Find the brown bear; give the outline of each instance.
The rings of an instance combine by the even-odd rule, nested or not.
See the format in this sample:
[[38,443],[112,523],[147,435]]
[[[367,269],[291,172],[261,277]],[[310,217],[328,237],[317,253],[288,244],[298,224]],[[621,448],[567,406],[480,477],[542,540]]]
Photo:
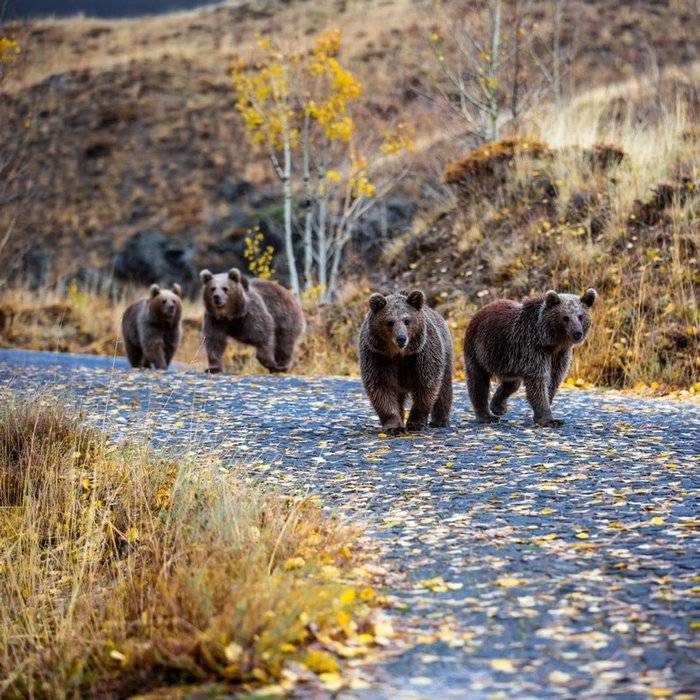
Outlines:
[[150,295],[135,302],[126,309],[122,318],[122,331],[125,348],[130,364],[134,367],[147,368],[152,366],[158,369],[167,369],[181,341],[181,318],[182,312],[181,289],[178,284],[173,284],[170,290],[160,288],[156,283],[150,287]]
[[[429,415],[433,427],[448,427],[452,400],[452,378],[453,354],[451,333],[444,319],[426,304],[423,291],[414,290],[409,293],[402,292],[385,296],[376,292],[369,297],[369,310],[362,324],[359,336],[359,356],[361,375],[365,390],[379,418],[383,431],[393,435],[409,430],[420,430],[426,427]],[[404,429],[404,404],[409,393],[412,399],[411,409]]]
[[[551,405],[558,387],[569,371],[572,358],[573,347],[583,342],[591,326],[590,310],[598,296],[594,289],[588,289],[581,297],[549,291],[545,295],[526,299],[521,304],[508,300],[495,301],[480,309],[471,320],[465,332],[464,355],[469,394],[478,420],[482,422],[495,422],[506,412],[508,398],[524,381],[528,401],[533,408],[535,424],[542,426],[559,426],[564,422],[553,418]],[[492,376],[499,377],[500,383],[489,404],[490,380]]]
[[229,337],[256,348],[258,361],[271,372],[287,372],[291,367],[295,345],[304,328],[304,318],[301,305],[287,289],[273,282],[245,277],[235,267],[227,273],[213,274],[208,270],[201,270],[200,277],[203,287],[203,297],[205,308],[203,327],[204,342],[208,361],[208,372],[217,373],[223,370],[222,361]]

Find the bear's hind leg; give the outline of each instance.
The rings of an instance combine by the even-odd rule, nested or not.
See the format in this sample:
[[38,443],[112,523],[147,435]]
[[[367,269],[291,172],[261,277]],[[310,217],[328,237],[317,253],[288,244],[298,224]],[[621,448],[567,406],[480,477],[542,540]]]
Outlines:
[[135,368],[139,368],[142,366],[143,358],[143,354],[140,347],[128,341],[125,341],[125,348],[128,360],[131,366]]
[[438,396],[432,407],[430,425],[432,427],[448,427],[453,397],[452,378],[451,366],[448,366],[444,374],[443,379]]
[[506,379],[501,382],[490,401],[490,409],[493,414],[500,416],[506,413],[507,409],[507,401],[510,396],[518,390],[521,384],[521,380],[517,379]]
[[279,330],[276,335],[274,354],[275,360],[277,367],[277,371],[284,372],[288,372],[292,364],[296,338],[294,334],[290,331],[286,331]]
[[261,365],[273,373],[283,371],[278,365],[275,356],[275,348],[271,345],[263,345],[257,349],[256,356]]
[[496,415],[492,414],[489,408],[489,398],[490,376],[482,367],[475,362],[472,361],[467,363],[467,382],[469,395],[478,421],[486,423],[492,422],[496,422],[500,419]]

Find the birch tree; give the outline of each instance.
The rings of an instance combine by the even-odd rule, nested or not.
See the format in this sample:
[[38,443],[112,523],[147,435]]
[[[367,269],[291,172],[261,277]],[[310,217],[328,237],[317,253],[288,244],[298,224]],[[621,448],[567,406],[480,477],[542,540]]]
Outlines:
[[307,54],[286,54],[274,47],[268,38],[259,42],[262,56],[254,67],[239,61],[234,65],[233,74],[238,110],[252,141],[265,149],[273,170],[283,186],[285,247],[293,292],[298,296],[301,291],[294,246],[295,225],[301,220],[299,236],[303,251],[303,287],[307,293],[317,286],[320,300],[328,301],[337,287],[346,249],[357,223],[396,182],[397,170],[393,166],[400,154],[412,145],[406,124],[389,131],[376,144],[365,138],[360,150],[357,124],[352,115],[352,107],[362,96],[362,84],[339,60],[340,34],[336,31],[321,34]]
[[481,141],[499,140],[503,127],[517,120],[528,105],[532,103],[538,93],[537,86],[528,80],[523,56],[532,39],[528,24],[529,0],[514,0],[508,4],[500,0],[488,0],[483,17],[479,21],[472,15],[467,19],[440,11],[438,15],[443,31],[432,34],[431,41],[439,64],[446,79],[447,90],[443,90],[443,96],[448,104],[456,104],[459,115],[469,134]]

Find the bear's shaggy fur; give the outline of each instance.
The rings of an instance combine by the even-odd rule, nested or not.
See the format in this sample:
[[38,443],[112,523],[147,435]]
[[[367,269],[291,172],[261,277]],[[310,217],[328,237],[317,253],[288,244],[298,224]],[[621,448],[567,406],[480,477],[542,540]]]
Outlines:
[[[524,383],[528,400],[533,409],[535,424],[542,426],[559,426],[564,421],[553,419],[551,405],[558,387],[569,371],[574,347],[584,341],[591,325],[590,310],[598,296],[594,289],[588,289],[581,297],[549,291],[543,296],[525,299],[522,304],[506,300],[492,302],[477,312],[466,329],[464,344],[464,355],[469,393],[478,421],[492,422],[507,411],[507,398]],[[501,382],[489,403],[490,378],[497,376]]]
[[258,361],[271,372],[287,372],[291,367],[295,345],[304,328],[303,312],[299,303],[287,289],[273,282],[255,279],[249,280],[233,267],[228,273],[212,274],[208,269],[200,272],[205,310],[203,328],[204,342],[208,360],[208,372],[217,373],[223,370],[222,361],[229,337],[256,348]]
[[[361,375],[365,390],[380,420],[383,431],[394,435],[407,430],[419,430],[425,427],[430,416],[432,426],[443,427],[448,426],[452,400],[452,377],[453,355],[451,334],[445,320],[427,305],[422,291],[414,290],[407,294],[403,292],[386,296],[376,293],[371,295],[369,302],[370,308],[362,324],[359,336],[359,355]],[[412,398],[412,406],[404,429],[404,404],[409,393]]]
[[141,299],[129,306],[125,311],[122,318],[122,331],[125,348],[130,364],[134,367],[147,368],[152,366],[158,369],[167,369],[181,341],[181,318],[182,312],[181,289],[178,284],[173,284],[170,290],[160,288],[156,283],[150,287],[149,297]]

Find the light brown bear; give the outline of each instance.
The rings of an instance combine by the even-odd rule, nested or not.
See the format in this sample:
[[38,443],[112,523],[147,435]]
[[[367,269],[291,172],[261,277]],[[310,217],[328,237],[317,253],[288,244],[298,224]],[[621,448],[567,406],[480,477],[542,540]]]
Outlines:
[[156,283],[150,287],[149,297],[141,299],[129,306],[125,311],[122,318],[122,329],[123,339],[128,359],[132,367],[166,369],[169,365],[181,341],[181,318],[182,312],[181,289],[178,284],[173,284],[170,290],[160,288]]
[[[521,303],[505,300],[494,301],[479,310],[471,320],[465,332],[464,355],[469,394],[477,419],[482,422],[495,422],[507,409],[507,399],[524,383],[528,400],[534,412],[534,422],[541,426],[559,426],[564,422],[553,417],[551,407],[557,389],[569,371],[574,347],[585,340],[591,325],[590,310],[597,298],[595,289],[589,289],[580,297],[549,290],[545,295],[526,299]],[[492,376],[499,377],[500,383],[489,404],[490,381]]]
[[[397,434],[406,430],[420,430],[426,427],[430,415],[431,426],[444,427],[448,426],[452,400],[452,375],[453,355],[451,334],[445,320],[426,304],[423,291],[414,290],[409,293],[399,293],[386,296],[375,292],[369,299],[369,310],[363,322],[359,337],[359,356],[362,381],[367,394],[381,422],[382,430],[390,434]],[[404,429],[404,404],[409,394],[412,398],[412,406]]]
[[208,270],[201,270],[200,277],[203,287],[203,298],[205,307],[203,334],[208,363],[208,372],[217,373],[223,370],[223,358],[229,337],[256,348],[258,361],[271,372],[287,372],[291,367],[295,345],[304,328],[304,319],[301,305],[287,289],[273,282],[245,277],[235,267],[226,273],[213,274]]

